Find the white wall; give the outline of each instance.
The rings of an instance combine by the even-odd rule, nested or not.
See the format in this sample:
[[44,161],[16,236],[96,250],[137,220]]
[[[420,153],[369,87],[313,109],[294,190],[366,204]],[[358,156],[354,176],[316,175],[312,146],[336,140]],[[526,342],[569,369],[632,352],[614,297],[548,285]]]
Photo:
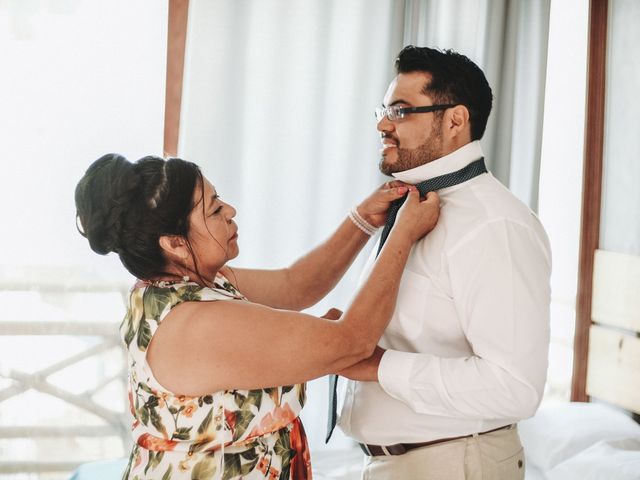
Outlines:
[[0,266],[48,266],[93,265],[99,270],[123,271],[117,260],[100,258],[90,251],[87,243],[75,230],[74,186],[90,163],[105,153],[116,151],[134,159],[147,154],[162,154],[166,50],[167,2],[112,0],[105,2],[74,0],[41,1],[37,0],[5,0],[0,2],[0,106],[0,144],[2,149],[0,183],[0,203],[2,210],[2,237],[0,241]]

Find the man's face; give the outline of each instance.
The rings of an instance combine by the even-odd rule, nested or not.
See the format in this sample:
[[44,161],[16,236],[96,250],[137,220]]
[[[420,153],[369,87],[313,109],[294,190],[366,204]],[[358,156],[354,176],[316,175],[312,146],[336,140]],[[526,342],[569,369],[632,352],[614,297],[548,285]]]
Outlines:
[[[379,167],[382,173],[389,175],[393,173],[407,170],[425,164],[443,156],[442,117],[433,112],[407,114],[404,118],[392,121],[385,116],[377,123],[377,128],[380,133],[383,146]],[[432,99],[421,92],[426,84],[430,81],[431,75],[424,72],[401,73],[391,82],[384,98],[383,106],[417,107],[433,105]]]

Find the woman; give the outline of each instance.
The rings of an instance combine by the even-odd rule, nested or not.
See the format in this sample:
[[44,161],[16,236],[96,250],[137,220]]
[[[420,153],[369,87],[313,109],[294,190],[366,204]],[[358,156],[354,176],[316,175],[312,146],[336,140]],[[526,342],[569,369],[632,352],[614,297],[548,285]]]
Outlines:
[[[76,187],[75,196],[79,228],[97,254],[117,253],[125,267],[140,280],[133,288],[121,333],[129,353],[129,391],[135,443],[124,478],[201,479],[272,478],[301,480],[312,477],[305,435],[298,415],[305,402],[305,381],[347,368],[371,355],[393,312],[399,282],[411,245],[435,226],[439,211],[437,195],[431,194],[421,203],[414,186],[382,188],[363,201],[325,242],[288,268],[273,271],[232,268],[226,263],[238,255],[238,230],[233,218],[237,212],[221,198],[195,164],[182,160],[145,157],[132,164],[117,154],[107,154],[92,164]],[[376,227],[383,225],[390,202],[408,193],[408,197],[368,279],[342,317],[332,311],[322,319],[298,312],[316,303],[334,287]]]

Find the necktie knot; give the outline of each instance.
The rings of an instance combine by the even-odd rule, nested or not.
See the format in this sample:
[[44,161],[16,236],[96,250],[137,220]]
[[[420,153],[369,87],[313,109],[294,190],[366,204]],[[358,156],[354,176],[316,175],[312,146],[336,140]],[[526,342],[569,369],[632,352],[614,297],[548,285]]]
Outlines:
[[[480,158],[459,170],[420,182],[415,185],[421,196],[425,196],[427,193],[463,183],[479,175],[488,172],[484,162],[484,158]],[[379,254],[392,228],[399,210],[406,199],[406,196],[391,203],[384,228],[382,232],[377,254]]]

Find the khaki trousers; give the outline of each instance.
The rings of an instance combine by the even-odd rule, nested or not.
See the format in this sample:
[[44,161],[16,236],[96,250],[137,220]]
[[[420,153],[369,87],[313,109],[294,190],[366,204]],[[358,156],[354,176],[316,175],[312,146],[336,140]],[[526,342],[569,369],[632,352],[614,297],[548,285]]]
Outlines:
[[397,456],[366,456],[361,480],[523,480],[525,475],[523,450],[515,425],[514,427],[490,433],[419,448]]

